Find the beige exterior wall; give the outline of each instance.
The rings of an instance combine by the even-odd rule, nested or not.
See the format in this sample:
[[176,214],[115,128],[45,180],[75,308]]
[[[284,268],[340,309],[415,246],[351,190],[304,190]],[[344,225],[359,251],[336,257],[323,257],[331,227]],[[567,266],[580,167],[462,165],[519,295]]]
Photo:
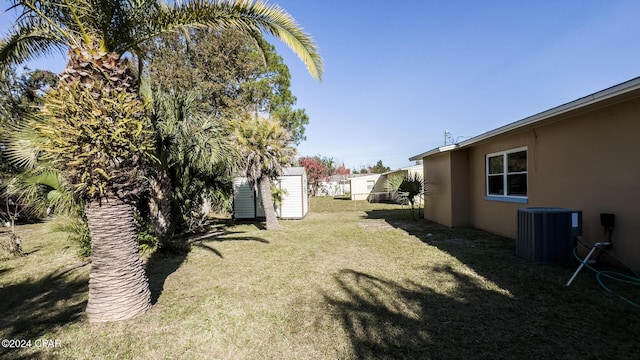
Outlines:
[[[469,224],[475,227],[508,237],[515,238],[517,229],[517,208],[536,206],[531,203],[535,195],[531,191],[537,187],[533,183],[536,179],[536,172],[533,166],[536,162],[535,141],[531,132],[521,134],[510,136],[499,141],[492,142],[469,149],[469,160],[470,190],[469,204],[470,208],[469,215]],[[528,180],[528,196],[529,200],[527,204],[485,200],[486,192],[486,162],[485,158],[487,154],[518,148],[527,146]],[[568,207],[568,205],[549,205],[538,205],[538,206],[557,207]]]
[[455,152],[447,152],[434,156],[425,159],[424,164],[425,194],[424,209],[425,218],[452,227],[469,225],[469,163],[468,154],[466,150]]
[[[373,190],[378,182],[380,175],[378,174],[368,175],[359,177],[355,177],[348,179],[350,180],[351,200],[366,200],[369,195]],[[369,188],[370,183],[374,188]]]
[[451,179],[451,153],[448,152],[435,155],[424,159],[423,166],[424,177],[426,186],[424,205],[424,217],[429,220],[434,221],[447,226],[453,226],[452,218]]
[[[462,150],[437,155],[425,158],[425,173],[435,181],[434,192],[428,197],[425,217],[449,226],[465,225],[465,221],[451,220],[467,218],[466,224],[515,239],[517,228],[516,214],[519,207],[559,207],[583,210],[583,240],[589,243],[603,241],[603,229],[600,223],[599,213],[615,213],[616,225],[613,233],[614,253],[635,269],[640,269],[640,168],[638,164],[640,152],[640,100],[636,99],[574,116],[566,119],[520,130],[514,134],[504,134],[494,139],[468,148],[468,209],[464,209],[464,199],[457,199],[455,194],[453,203],[446,193],[451,191],[451,187],[460,188],[465,185],[455,183],[464,173],[464,161],[454,159]],[[528,203],[524,204],[485,200],[486,191],[485,156],[491,153],[508,150],[526,146],[528,150]],[[452,172],[461,174],[452,176]]]
[[451,153],[451,203],[452,209],[451,222],[451,226],[468,226],[470,223],[470,211],[469,207],[470,193],[469,158],[467,149]]

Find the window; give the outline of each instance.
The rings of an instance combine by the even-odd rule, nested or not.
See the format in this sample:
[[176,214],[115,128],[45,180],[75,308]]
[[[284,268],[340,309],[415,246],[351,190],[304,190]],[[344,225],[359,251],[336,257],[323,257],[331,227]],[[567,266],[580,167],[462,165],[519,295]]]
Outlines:
[[374,188],[375,184],[375,180],[367,180],[367,190],[372,190]]
[[520,148],[511,150],[487,155],[486,159],[487,189],[487,198],[495,200],[508,200],[509,198],[522,199],[526,199],[527,195],[527,148]]

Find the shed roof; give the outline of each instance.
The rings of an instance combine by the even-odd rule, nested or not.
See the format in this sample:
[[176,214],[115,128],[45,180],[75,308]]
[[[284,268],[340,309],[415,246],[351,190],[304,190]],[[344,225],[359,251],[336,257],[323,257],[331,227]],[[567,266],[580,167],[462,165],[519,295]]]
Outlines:
[[305,174],[305,168],[303,167],[287,167],[283,169],[283,175],[286,176],[301,176]]
[[352,174],[352,176],[347,179],[350,180],[355,180],[359,179],[366,180],[376,179],[380,177],[382,175],[380,174],[367,174],[363,175],[357,174]]
[[414,169],[418,169],[423,167],[423,164],[415,164],[417,165],[413,165],[400,168],[383,173],[382,175],[387,175],[398,172],[403,171],[408,171]]
[[640,96],[640,76],[633,79],[570,102],[520,120],[503,126],[455,144],[442,146],[414,156],[408,159],[412,161],[419,160],[425,157],[470,146],[475,144],[534,124],[563,119],[573,113],[590,110],[619,102]]

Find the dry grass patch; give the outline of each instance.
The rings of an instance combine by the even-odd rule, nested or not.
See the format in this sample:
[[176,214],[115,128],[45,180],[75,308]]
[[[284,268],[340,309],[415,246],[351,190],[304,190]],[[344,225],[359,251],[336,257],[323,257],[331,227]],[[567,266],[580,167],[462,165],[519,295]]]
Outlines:
[[1,321],[0,338],[48,338],[61,340],[61,348],[0,349],[2,358],[137,359],[354,359],[371,358],[470,359],[610,358],[631,359],[640,357],[636,340],[640,333],[639,311],[605,293],[585,271],[571,288],[562,287],[575,268],[539,266],[515,257],[513,241],[471,229],[449,229],[421,220],[410,220],[408,210],[395,205],[313,198],[308,218],[300,221],[285,221],[280,231],[267,232],[250,223],[233,224],[222,222],[217,234],[196,240],[189,256],[175,257],[150,256],[147,269],[156,303],[150,312],[137,319],[119,323],[90,325],[84,317],[88,267],[72,268],[78,263],[63,237],[47,233],[45,223],[25,228],[25,251],[34,251],[26,257],[2,263],[0,270]]

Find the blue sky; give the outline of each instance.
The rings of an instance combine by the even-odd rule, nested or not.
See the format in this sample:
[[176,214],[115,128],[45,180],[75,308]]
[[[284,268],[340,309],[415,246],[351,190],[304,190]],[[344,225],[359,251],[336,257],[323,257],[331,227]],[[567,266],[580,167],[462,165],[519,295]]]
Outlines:
[[292,72],[293,86],[300,107],[305,108],[311,119],[307,131],[307,140],[299,148],[302,154],[321,154],[335,157],[351,168],[381,160],[393,168],[409,165],[408,158],[444,144],[444,130],[449,130],[455,138],[476,135],[625,81],[640,75],[640,47],[637,42],[640,35],[640,1],[436,1],[428,0],[396,1],[309,1],[281,0],[276,2],[292,14],[317,42],[326,64],[325,78],[321,85],[313,81],[290,52],[278,46]]
[[[298,106],[306,109],[311,121],[306,130],[307,140],[299,145],[299,154],[330,156],[352,168],[381,161],[393,168],[411,165],[407,158],[444,144],[444,130],[450,131],[455,138],[471,137],[636,77],[640,75],[640,46],[636,45],[640,34],[640,1],[590,0],[482,1],[408,0],[391,1],[327,0],[321,1],[273,0],[289,12],[316,41],[325,62],[325,75],[322,83],[313,80],[295,55],[283,45],[273,41],[292,72],[292,90],[298,98]],[[61,60],[46,59],[31,66],[60,70],[64,64]],[[5,29],[12,17],[5,14],[0,17],[1,28]]]

